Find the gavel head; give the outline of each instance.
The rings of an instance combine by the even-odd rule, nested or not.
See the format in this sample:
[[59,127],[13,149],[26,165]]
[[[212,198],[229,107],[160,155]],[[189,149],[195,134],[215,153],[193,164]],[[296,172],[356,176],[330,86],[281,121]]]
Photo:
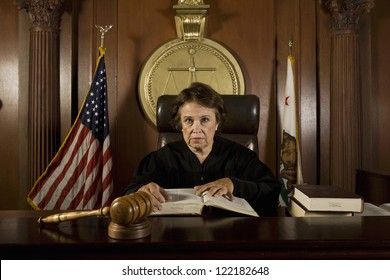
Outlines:
[[142,191],[138,191],[138,192],[116,198],[111,204],[110,209],[110,214],[112,222],[118,225],[127,226],[138,222],[149,215],[152,210],[152,206],[149,194]]
[[116,198],[111,204],[110,211],[111,222],[108,228],[108,236],[114,239],[134,239],[148,237],[151,233],[151,226],[149,222],[146,218],[151,213],[152,209],[151,198],[146,192],[138,191],[138,192]]

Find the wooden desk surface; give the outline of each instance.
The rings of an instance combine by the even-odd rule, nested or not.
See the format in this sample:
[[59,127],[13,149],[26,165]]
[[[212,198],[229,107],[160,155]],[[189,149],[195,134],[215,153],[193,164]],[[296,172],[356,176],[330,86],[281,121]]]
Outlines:
[[41,226],[36,222],[39,216],[51,214],[53,212],[37,211],[0,211],[0,251],[1,259],[202,259],[363,259],[390,259],[390,217],[343,217],[323,218],[263,217],[259,218],[245,217],[148,217],[152,226],[151,235],[145,238],[133,240],[114,240],[107,236],[109,218],[90,217],[54,225]]

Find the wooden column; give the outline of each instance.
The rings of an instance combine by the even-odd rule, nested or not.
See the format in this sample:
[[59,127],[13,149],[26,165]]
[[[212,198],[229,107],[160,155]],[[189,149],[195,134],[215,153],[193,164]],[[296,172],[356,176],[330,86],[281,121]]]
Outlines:
[[28,164],[29,182],[32,186],[37,178],[41,175],[59,148],[60,140],[60,105],[59,72],[59,33],[60,11],[63,0],[19,0],[17,3],[20,9],[25,9],[29,14],[31,20],[30,37],[29,70],[28,114],[29,118],[28,123]]
[[326,4],[331,15],[332,32],[331,35],[331,52],[330,111],[330,184],[336,185],[353,192],[355,191],[355,179],[356,169],[361,167],[361,112],[360,71],[359,67],[360,63],[359,54],[359,28],[358,24],[360,16],[365,12],[369,12],[374,4],[374,0],[328,0]]

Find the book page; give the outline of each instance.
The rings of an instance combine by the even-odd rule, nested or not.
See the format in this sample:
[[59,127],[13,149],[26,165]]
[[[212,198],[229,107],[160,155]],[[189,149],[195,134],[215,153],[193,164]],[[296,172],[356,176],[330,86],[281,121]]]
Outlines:
[[379,207],[371,203],[364,202],[364,208],[362,212],[363,213],[356,213],[353,215],[358,216],[390,216],[390,212],[387,211],[380,206]]
[[223,197],[211,197],[207,195],[203,195],[204,203],[208,206],[212,206],[232,211],[239,213],[245,214],[258,217],[258,215],[246,200],[242,198],[238,197],[234,197],[233,201],[231,201],[227,198]]
[[203,203],[202,201],[202,197],[196,195],[196,193],[194,189],[190,188],[185,188],[181,189],[164,189],[167,193],[169,198],[168,198],[167,202],[174,202],[178,204],[184,204],[190,202],[199,203]]
[[390,212],[390,203],[384,203],[380,205],[379,206],[379,207],[385,210]]
[[239,213],[258,217],[257,213],[253,209],[245,199],[237,197],[232,201],[224,197],[217,198],[206,195],[206,191],[202,196],[197,196],[195,190],[192,188],[183,188],[181,189],[166,189],[169,198],[166,202],[162,204],[162,209],[158,211],[151,214],[152,215],[187,215],[202,214],[202,210],[204,205],[211,206]]
[[164,215],[183,214],[181,215],[188,214],[200,214],[203,207],[203,202],[201,197],[196,195],[194,189],[190,188],[186,189],[166,189],[169,198],[166,202],[162,204],[162,209],[156,212],[152,213],[152,215]]

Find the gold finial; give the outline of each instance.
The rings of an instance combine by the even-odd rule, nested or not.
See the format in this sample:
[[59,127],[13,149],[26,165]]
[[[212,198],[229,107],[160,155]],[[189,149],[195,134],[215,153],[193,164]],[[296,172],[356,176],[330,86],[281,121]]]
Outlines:
[[290,38],[288,43],[289,49],[289,55],[293,54],[292,53],[293,43],[292,33],[290,36]]
[[105,33],[107,33],[110,28],[111,30],[112,26],[113,25],[107,25],[103,27],[98,25],[95,25],[96,28],[100,31],[101,35],[101,40],[100,47],[103,48],[104,48],[104,39]]
[[204,4],[203,0],[179,0],[178,3],[178,5],[202,5]]

